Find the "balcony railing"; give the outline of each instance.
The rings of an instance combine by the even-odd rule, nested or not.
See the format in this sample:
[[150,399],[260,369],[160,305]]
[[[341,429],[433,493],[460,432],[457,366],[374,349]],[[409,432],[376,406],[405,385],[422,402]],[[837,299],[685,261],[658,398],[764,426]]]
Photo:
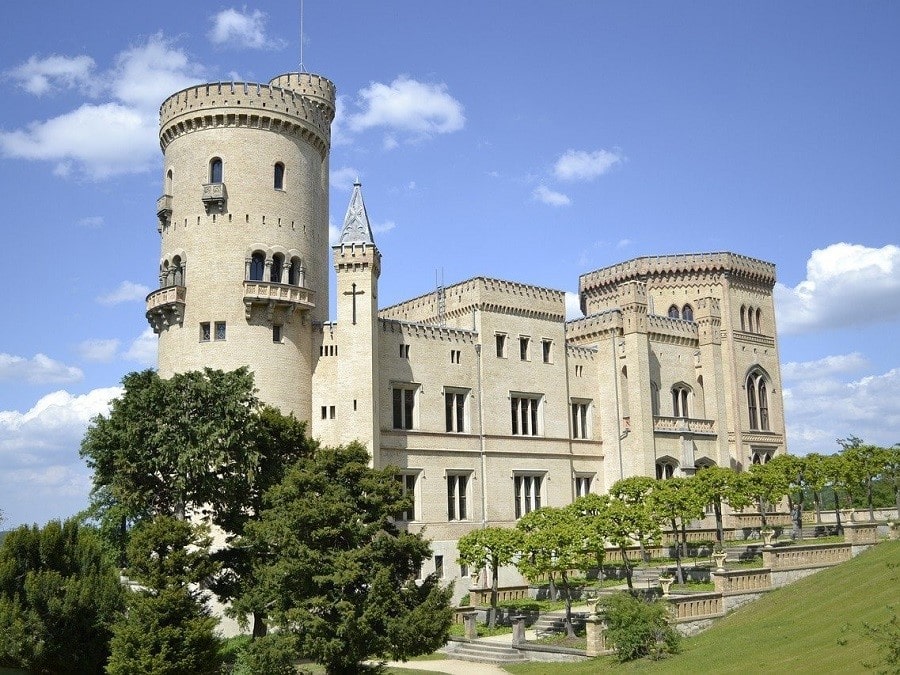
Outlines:
[[168,286],[152,292],[146,297],[146,318],[156,334],[174,324],[181,325],[183,321],[186,298],[186,286]]
[[282,308],[290,312],[297,310],[308,310],[314,308],[313,292],[306,288],[292,285],[273,282],[245,280],[244,285],[244,302],[247,319],[249,320],[253,306],[266,306],[268,318],[271,322],[273,313],[276,308]]
[[202,201],[207,211],[214,207],[219,210],[224,210],[227,194],[224,183],[209,183],[202,185]]
[[686,433],[715,435],[715,429],[714,420],[691,418],[654,416],[654,431],[666,433]]

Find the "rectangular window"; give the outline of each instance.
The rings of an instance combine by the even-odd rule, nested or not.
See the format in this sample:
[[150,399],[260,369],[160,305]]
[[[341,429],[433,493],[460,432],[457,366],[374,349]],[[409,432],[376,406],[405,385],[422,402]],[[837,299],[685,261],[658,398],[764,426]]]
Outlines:
[[404,521],[413,521],[416,519],[415,502],[416,498],[415,489],[417,473],[402,473],[395,476],[400,483],[403,495],[411,497],[412,502],[409,509],[398,514],[397,519]]
[[465,473],[447,474],[448,521],[460,521],[468,519],[467,506],[467,493],[469,481],[469,474]]
[[530,348],[530,338],[526,336],[520,336],[519,341],[520,360],[525,361],[530,360],[530,356],[529,352]]
[[451,358],[451,364],[459,364],[461,361],[461,350],[451,350],[450,354]]
[[515,518],[517,519],[528,513],[541,507],[542,499],[543,475],[535,475],[523,474],[514,476],[515,496]]
[[591,405],[591,401],[581,401],[573,400],[571,404],[571,420],[572,438],[577,439],[586,439],[590,437],[590,417],[589,413]]
[[414,424],[415,402],[416,388],[412,386],[403,386],[395,385],[392,390],[393,429],[414,429]]
[[326,418],[327,420],[327,406],[321,406],[321,419],[325,420]]
[[278,324],[274,324],[272,328],[272,335],[273,343],[282,343],[282,326]]
[[544,363],[552,363],[552,341],[545,338],[542,342],[542,359]]
[[409,359],[409,354],[410,346],[407,344],[400,344],[399,347],[399,352],[400,358]]
[[439,579],[444,577],[444,555],[435,555],[435,574]]
[[464,564],[460,564],[460,577],[463,578],[469,576],[469,570],[468,565]]
[[468,392],[465,390],[445,390],[445,412],[446,432],[461,433],[466,432],[465,417],[466,401]]
[[575,365],[575,377],[583,377],[583,366],[579,365]]
[[200,342],[206,342],[210,341],[211,337],[211,324],[208,322],[202,322],[200,325]]
[[226,322],[215,322],[215,340],[222,341],[226,339]]
[[330,406],[329,409],[329,415],[330,419],[335,419],[336,415],[336,406]]
[[495,335],[496,345],[496,354],[498,358],[507,358],[506,348],[507,342],[507,338],[506,334],[498,333]]
[[510,396],[511,408],[511,435],[536,436],[541,433],[540,420],[540,407],[542,396],[531,394],[514,394]]
[[593,476],[586,475],[582,476],[576,476],[574,480],[575,482],[575,494],[576,498],[582,497],[589,494],[592,477]]

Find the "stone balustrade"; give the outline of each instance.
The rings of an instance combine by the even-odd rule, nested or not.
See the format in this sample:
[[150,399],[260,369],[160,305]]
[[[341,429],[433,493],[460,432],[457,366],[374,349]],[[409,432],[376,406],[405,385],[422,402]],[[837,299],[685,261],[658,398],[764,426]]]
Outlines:
[[291,310],[298,309],[305,310],[312,309],[315,305],[313,299],[313,292],[307,288],[281,283],[261,281],[244,281],[244,302],[247,316],[249,320],[253,305],[265,305],[269,311],[269,320],[273,319],[271,314],[274,307],[281,307]]
[[831,544],[792,546],[780,548],[763,548],[763,566],[772,570],[784,570],[805,569],[832,566],[848,560],[852,557],[852,544],[846,543],[844,544]]
[[687,432],[695,434],[702,434],[715,435],[714,421],[707,419],[672,417],[656,416],[654,419],[654,431],[665,433],[683,433]]
[[[498,589],[497,598],[498,603],[514,600],[528,599],[530,597],[529,592],[530,586],[513,586]],[[470,604],[477,606],[486,606],[491,604],[491,588],[484,588],[482,589],[470,589],[469,594],[470,600]]]
[[[732,513],[726,517],[731,528],[736,529],[759,529],[761,526],[761,518],[759,513]],[[790,513],[767,513],[766,516],[768,526],[779,526],[777,527],[791,526]]]
[[719,571],[712,572],[715,591],[724,595],[744,593],[753,593],[772,589],[771,570],[764,568],[747,569]]
[[703,594],[680,595],[671,595],[666,599],[670,606],[676,623],[693,621],[724,616],[724,610],[721,593],[701,593]]

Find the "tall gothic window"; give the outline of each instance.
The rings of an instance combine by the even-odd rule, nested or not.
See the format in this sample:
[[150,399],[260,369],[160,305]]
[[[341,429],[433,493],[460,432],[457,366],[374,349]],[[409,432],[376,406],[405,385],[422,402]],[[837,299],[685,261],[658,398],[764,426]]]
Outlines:
[[210,161],[209,170],[209,183],[223,183],[223,164],[221,158],[215,157]]
[[746,383],[747,396],[750,428],[754,430],[769,430],[770,426],[767,398],[766,377],[759,371],[753,371],[748,375]]
[[252,254],[251,259],[249,273],[249,280],[254,281],[262,281],[264,276],[265,266],[265,255],[261,252],[257,251]]
[[673,411],[673,416],[685,418],[689,417],[689,408],[688,404],[690,395],[690,390],[684,385],[677,385],[672,389]]
[[277,162],[274,166],[274,189],[278,190],[282,190],[284,182],[284,174],[285,168],[283,163]]
[[680,313],[678,307],[675,305],[671,305],[668,311],[668,317],[671,318],[676,319],[680,318]]
[[279,253],[273,256],[273,260],[270,272],[270,281],[274,283],[281,283],[282,279],[284,263],[284,256]]
[[682,318],[687,321],[693,321],[693,310],[690,304],[685,304],[682,310]]

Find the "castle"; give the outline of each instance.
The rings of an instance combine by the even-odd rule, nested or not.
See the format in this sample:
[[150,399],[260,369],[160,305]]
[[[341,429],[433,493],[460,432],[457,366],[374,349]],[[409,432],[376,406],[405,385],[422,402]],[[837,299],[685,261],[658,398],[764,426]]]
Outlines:
[[[401,518],[412,531],[426,528],[435,553],[429,569],[454,582],[457,597],[468,590],[468,571],[457,564],[455,542],[462,534],[486,524],[510,525],[523,514],[544,505],[561,506],[588,492],[604,493],[620,477],[688,475],[709,464],[740,469],[785,451],[784,419],[773,301],[774,264],[727,252],[643,257],[583,274],[578,283],[583,318],[566,322],[564,292],[490,277],[474,278],[380,309],[377,289],[383,261],[369,225],[360,184],[354,185],[338,244],[329,247],[328,226],[330,126],[335,113],[335,87],[328,79],[308,73],[290,73],[266,83],[212,83],[189,88],[169,96],[160,109],[160,142],[164,157],[164,193],[157,202],[161,248],[158,289],[147,297],[147,318],[159,338],[159,375],[197,369],[251,367],[261,400],[306,421],[311,435],[329,446],[358,439],[370,449],[374,466],[398,466],[404,489],[414,495],[414,507]],[[329,320],[329,263],[336,269],[336,321]]]

